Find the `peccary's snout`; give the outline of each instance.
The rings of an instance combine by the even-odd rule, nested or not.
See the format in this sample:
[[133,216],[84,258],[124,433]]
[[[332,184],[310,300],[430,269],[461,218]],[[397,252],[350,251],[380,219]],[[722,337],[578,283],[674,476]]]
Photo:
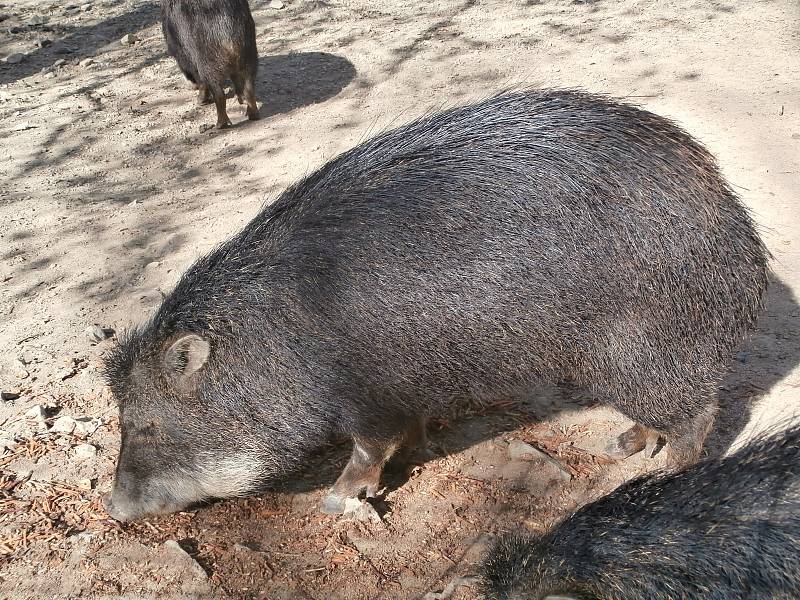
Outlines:
[[159,486],[155,481],[148,481],[144,482],[123,472],[117,472],[111,493],[106,496],[103,501],[106,510],[111,517],[122,522],[132,521],[147,515],[163,514],[180,510],[185,507],[188,503],[180,503],[171,498],[165,486]]

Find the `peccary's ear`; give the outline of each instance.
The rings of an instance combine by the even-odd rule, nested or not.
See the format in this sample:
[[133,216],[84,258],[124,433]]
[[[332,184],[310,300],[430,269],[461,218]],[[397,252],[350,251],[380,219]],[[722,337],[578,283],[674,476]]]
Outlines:
[[202,368],[207,361],[210,353],[210,344],[197,334],[185,334],[174,341],[164,354],[163,363],[169,375],[181,382]]

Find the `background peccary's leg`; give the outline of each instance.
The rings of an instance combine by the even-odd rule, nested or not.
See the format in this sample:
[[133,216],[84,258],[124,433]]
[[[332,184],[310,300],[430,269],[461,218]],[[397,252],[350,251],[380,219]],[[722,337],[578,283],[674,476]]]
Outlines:
[[244,79],[240,73],[235,73],[231,75],[231,78],[237,100],[240,105],[244,103]]
[[196,102],[198,106],[208,104],[212,102],[213,100],[207,86],[203,84],[195,84],[194,87],[198,92],[198,94]]
[[244,82],[244,94],[247,105],[246,114],[249,120],[258,120],[260,116],[255,94],[253,76],[246,76]]
[[228,117],[226,110],[226,99],[223,88],[220,84],[216,82],[208,85],[208,89],[209,89],[216,105],[217,119],[216,128],[221,129],[226,128],[232,125],[232,124]]

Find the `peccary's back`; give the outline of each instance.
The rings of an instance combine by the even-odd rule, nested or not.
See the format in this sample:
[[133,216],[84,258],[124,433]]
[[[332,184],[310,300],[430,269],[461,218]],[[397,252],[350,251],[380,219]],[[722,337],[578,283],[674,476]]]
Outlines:
[[602,97],[571,91],[529,91],[504,94],[473,105],[435,114],[360,144],[289,189],[233,239],[193,268],[179,287],[178,298],[191,293],[204,318],[228,323],[227,328],[252,320],[254,305],[265,315],[270,331],[292,331],[315,351],[335,351],[340,362],[360,365],[363,381],[384,385],[442,389],[445,394],[509,388],[541,374],[559,376],[604,369],[609,373],[639,366],[643,356],[655,362],[675,362],[689,356],[715,371],[755,321],[766,284],[768,255],[745,209],[722,178],[712,156],[669,120]]

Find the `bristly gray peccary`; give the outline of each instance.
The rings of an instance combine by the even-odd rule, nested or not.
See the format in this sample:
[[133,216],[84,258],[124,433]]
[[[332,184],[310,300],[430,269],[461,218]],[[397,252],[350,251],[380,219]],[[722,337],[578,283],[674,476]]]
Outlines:
[[586,92],[541,90],[508,92],[471,105],[435,113],[358,145],[286,190],[238,234],[192,265],[152,319],[121,343],[108,361],[108,379],[120,406],[122,443],[109,511],[119,519],[176,510],[200,499],[251,494],[299,467],[330,435],[345,434],[354,440],[353,456],[323,505],[325,512],[340,512],[346,498],[377,490],[382,466],[398,449],[424,443],[425,419],[459,398],[521,395],[542,381],[572,380],[635,421],[636,425],[610,444],[611,453],[624,456],[641,449],[652,431],[665,436],[673,465],[695,462],[714,419],[718,386],[729,358],[755,324],[768,281],[768,255],[745,208],[720,174],[713,157],[673,122],[630,105]]
[[535,540],[514,536],[503,539],[488,556],[481,570],[485,595],[493,600],[529,599],[542,600],[550,595],[562,595],[581,600],[786,600],[800,598],[800,425],[795,425],[783,432],[757,438],[728,458],[708,460],[672,475],[656,474],[628,482],[604,498],[582,508],[544,536]]
[[226,99],[222,85],[228,77],[232,80],[239,103],[247,103],[246,114],[251,121],[260,118],[255,92],[255,83],[258,66],[255,26],[247,0],[161,0],[162,30],[169,55],[173,57],[186,77],[198,90],[197,104],[215,102],[218,128],[225,128],[231,125],[226,110]]

